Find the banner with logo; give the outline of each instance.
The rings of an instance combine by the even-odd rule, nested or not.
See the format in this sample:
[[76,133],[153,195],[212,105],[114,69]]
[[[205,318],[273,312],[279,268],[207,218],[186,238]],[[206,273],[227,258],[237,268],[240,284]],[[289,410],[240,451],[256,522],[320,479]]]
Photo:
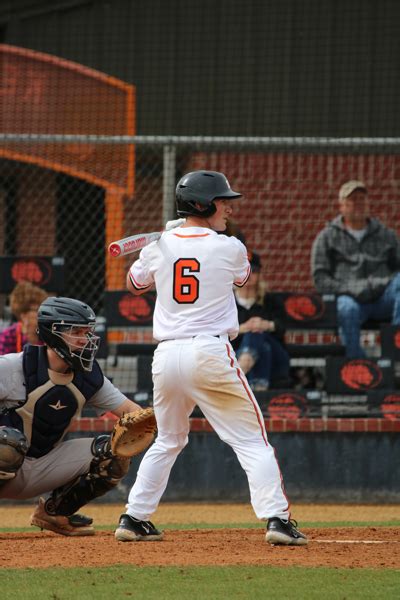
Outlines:
[[256,392],[257,399],[264,416],[271,419],[298,419],[306,417],[317,417],[321,416],[322,392],[315,390],[301,390],[301,391],[286,389],[276,390],[270,390],[263,392]]
[[336,329],[337,325],[336,310],[336,299],[334,295],[320,295],[316,293],[293,293],[275,292],[277,303],[283,308],[280,317],[287,329]]
[[108,328],[113,327],[120,328],[143,326],[151,326],[152,322],[156,296],[154,292],[150,292],[140,296],[133,296],[128,291],[109,291],[105,292],[104,305],[107,324]]
[[380,418],[384,418],[393,421],[400,421],[400,391],[386,390],[375,391],[376,390],[368,392],[367,397],[369,407],[371,416],[374,416]]
[[64,275],[65,267],[65,262],[63,257],[46,256],[17,256],[11,257],[3,255],[0,259],[0,293],[10,293],[19,282],[24,281],[28,281],[48,291],[58,293],[63,292],[65,279]]
[[385,324],[381,326],[381,338],[382,356],[389,357],[394,360],[400,361],[400,325],[393,325]]
[[368,391],[376,389],[391,389],[394,385],[394,370],[392,360],[387,358],[375,359],[350,359],[335,357],[328,357],[326,360],[326,390],[328,394],[366,394]]

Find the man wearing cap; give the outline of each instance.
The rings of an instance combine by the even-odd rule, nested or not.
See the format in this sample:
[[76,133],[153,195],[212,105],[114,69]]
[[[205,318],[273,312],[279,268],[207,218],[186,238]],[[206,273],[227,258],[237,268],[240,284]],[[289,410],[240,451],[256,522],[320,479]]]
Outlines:
[[400,244],[395,231],[386,227],[377,219],[370,216],[370,208],[367,187],[362,181],[352,180],[343,184],[339,191],[339,215],[318,234],[313,244],[311,256],[311,266],[314,283],[319,293],[332,293],[337,295],[337,304],[339,332],[346,349],[346,356],[350,358],[360,358],[366,356],[360,344],[360,326],[369,319],[380,320],[391,319],[393,324],[400,324]]

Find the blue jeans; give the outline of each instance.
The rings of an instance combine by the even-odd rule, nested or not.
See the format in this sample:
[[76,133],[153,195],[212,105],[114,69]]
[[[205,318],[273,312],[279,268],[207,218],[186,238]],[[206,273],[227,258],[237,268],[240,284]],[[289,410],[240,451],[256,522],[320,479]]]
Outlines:
[[390,319],[393,324],[400,324],[400,272],[392,280],[386,288],[383,294],[374,302],[362,304],[358,302],[352,297],[345,295],[338,296],[337,301],[337,312],[339,328],[339,333],[346,350],[346,356],[350,358],[364,358],[365,354],[360,344],[360,334],[362,324],[369,319],[380,320],[386,320]]
[[290,359],[288,353],[280,342],[271,334],[265,332],[263,333],[246,333],[244,334],[240,345],[236,353],[238,358],[244,352],[249,353],[256,361],[254,367],[245,375],[250,383],[255,383],[256,381],[263,382],[270,384],[272,380],[280,378],[289,378]]

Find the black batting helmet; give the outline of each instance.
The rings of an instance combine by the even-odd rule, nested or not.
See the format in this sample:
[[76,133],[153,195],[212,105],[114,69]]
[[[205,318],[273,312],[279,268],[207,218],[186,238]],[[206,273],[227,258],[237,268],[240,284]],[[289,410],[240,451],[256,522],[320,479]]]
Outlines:
[[[223,173],[212,171],[199,170],[184,175],[179,181],[176,188],[176,199],[177,213],[179,217],[184,217],[192,215],[204,217],[211,217],[217,210],[213,201],[217,199],[233,199],[241,197],[243,195],[232,190],[226,177]],[[200,209],[196,204],[201,206]]]
[[[38,310],[38,334],[41,340],[52,349],[71,367],[75,370],[91,371],[95,355],[98,349],[99,336],[94,335],[96,316],[90,306],[78,300],[64,297],[48,297],[40,306]],[[90,329],[82,337],[85,343],[78,348],[70,346],[63,335],[67,332],[74,336],[74,329],[78,330],[83,327]]]

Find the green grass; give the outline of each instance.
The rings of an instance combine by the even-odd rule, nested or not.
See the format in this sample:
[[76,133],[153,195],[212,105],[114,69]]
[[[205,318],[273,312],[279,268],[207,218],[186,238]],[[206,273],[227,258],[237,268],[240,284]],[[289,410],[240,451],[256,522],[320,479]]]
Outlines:
[[1,600],[108,600],[112,599],[175,600],[214,600],[301,599],[311,600],[380,599],[391,600],[399,597],[400,570],[308,568],[241,567],[149,567],[144,568],[117,565],[105,568],[44,569],[0,570]]
[[[300,524],[301,528],[326,528],[349,527],[400,527],[400,520],[392,520],[388,521],[345,521],[325,522],[321,521],[311,522],[302,521]],[[169,523],[167,524],[157,523],[157,527],[161,529],[183,529],[181,530],[198,529],[239,528],[253,529],[262,528],[263,524],[258,521],[253,521],[248,523],[242,522],[213,524],[200,522],[187,524],[177,523]],[[25,527],[0,527],[0,532],[27,532],[38,531],[37,527],[27,526]],[[114,525],[108,525],[94,526],[97,531],[113,531],[117,525],[117,521]]]

